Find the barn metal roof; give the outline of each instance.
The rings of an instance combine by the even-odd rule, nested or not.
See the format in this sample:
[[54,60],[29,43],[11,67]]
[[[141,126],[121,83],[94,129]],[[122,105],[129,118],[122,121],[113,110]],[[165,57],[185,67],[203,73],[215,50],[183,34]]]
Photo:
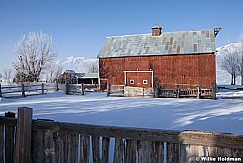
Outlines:
[[82,79],[89,78],[87,79],[92,78],[99,78],[99,77],[98,73],[85,73],[84,76],[81,77]]
[[216,52],[214,29],[207,29],[205,30],[200,30],[172,32],[164,32],[159,36],[151,36],[151,34],[128,35],[120,36],[107,37],[105,42],[98,55],[98,58],[120,57],[131,56],[138,56],[161,55],[184,54],[212,53]]

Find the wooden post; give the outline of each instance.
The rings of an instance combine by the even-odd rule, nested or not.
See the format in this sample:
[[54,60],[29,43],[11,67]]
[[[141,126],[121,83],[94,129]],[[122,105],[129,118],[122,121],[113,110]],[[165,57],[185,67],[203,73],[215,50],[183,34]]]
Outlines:
[[108,137],[103,137],[102,140],[102,154],[101,163],[108,163],[109,161],[109,152],[110,138]]
[[167,163],[170,163],[179,162],[179,144],[177,143],[167,143],[167,157],[166,155],[167,159]]
[[110,84],[108,80],[107,82],[107,97],[111,96],[110,95]]
[[31,161],[31,142],[32,124],[32,114],[33,112],[31,108],[28,108],[24,107],[22,108],[18,108],[18,117],[17,124],[16,143],[16,150],[15,159],[15,163],[30,163]]
[[69,93],[69,84],[67,82],[65,85],[65,92],[67,96]]
[[56,92],[59,91],[58,84],[57,82],[56,85],[56,89],[55,90]]
[[102,90],[101,89],[101,85],[100,78],[98,78],[98,91]]
[[159,83],[157,82],[155,82],[154,91],[154,97],[157,98],[158,98],[159,94],[158,96],[159,92]]
[[99,163],[101,162],[100,155],[100,137],[95,135],[92,135],[91,139],[92,141],[92,150],[93,154],[92,152],[93,156],[93,163]]
[[151,160],[151,162],[162,163],[164,159],[164,142],[161,142],[153,141],[152,144]]
[[4,162],[4,143],[5,145],[4,138],[4,125],[0,125],[0,162],[4,163],[2,162]]
[[127,163],[135,163],[136,161],[136,157],[137,141],[135,140],[127,139],[126,142],[125,157],[125,158],[124,162]]
[[2,87],[0,83],[0,97],[2,97]]
[[[14,157],[14,149],[15,133],[15,127],[13,126],[9,126],[5,125],[5,162],[8,163],[13,163]],[[15,113],[11,112],[6,112],[4,117],[15,118]]]
[[22,97],[26,97],[25,93],[24,84],[21,84],[22,90]]
[[124,148],[125,146],[123,142],[123,139],[119,138],[115,138],[115,142],[114,153],[114,158],[113,162],[116,163],[124,162]]
[[42,88],[42,94],[44,94],[44,84],[43,82],[41,86]]
[[212,99],[216,100],[216,93],[217,85],[215,81],[213,81],[212,84]]
[[66,96],[68,93],[68,86],[67,73],[65,73],[65,90]]
[[87,163],[85,162],[89,163],[90,161],[89,162],[90,156],[89,158],[90,154],[90,136],[85,135],[81,135],[80,148],[80,163]]
[[154,154],[152,150],[152,142],[150,141],[145,141],[141,140],[143,141],[138,141],[137,145],[138,157],[138,159],[137,157],[139,163],[142,162],[146,163],[151,162],[156,162],[158,162],[153,160],[153,161],[151,160],[154,159],[154,156],[151,155]]
[[81,94],[84,95],[84,83],[81,83]]
[[144,96],[144,91],[145,93],[144,87],[142,87],[143,89],[143,98]]
[[200,83],[197,83],[197,99],[200,99],[201,95],[200,88]]
[[[180,162],[197,162],[196,159],[196,157],[204,156],[204,146],[200,145],[183,144],[181,145],[180,146]],[[216,156],[220,156],[222,155],[218,155]],[[200,159],[199,162],[201,162]]]
[[176,97],[179,98],[180,96],[180,91],[179,86],[180,85],[176,84]]

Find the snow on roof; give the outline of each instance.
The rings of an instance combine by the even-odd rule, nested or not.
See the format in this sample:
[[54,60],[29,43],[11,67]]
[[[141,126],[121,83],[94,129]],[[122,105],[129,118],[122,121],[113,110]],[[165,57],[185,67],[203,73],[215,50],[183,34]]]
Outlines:
[[99,78],[98,73],[85,73],[84,76],[80,77],[83,79],[88,78]]
[[66,70],[65,73],[73,74],[74,75],[78,78],[84,79],[91,78],[99,78],[99,77],[98,73],[78,73],[73,70]]
[[64,74],[65,73],[71,74],[75,74],[77,73],[73,70],[65,70]]

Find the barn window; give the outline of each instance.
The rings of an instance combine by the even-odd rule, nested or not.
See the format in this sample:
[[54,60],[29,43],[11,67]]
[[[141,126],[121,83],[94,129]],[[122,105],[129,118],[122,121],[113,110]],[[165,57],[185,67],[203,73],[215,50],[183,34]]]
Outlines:
[[134,84],[134,80],[130,80],[130,84]]
[[148,80],[143,80],[143,84],[148,84]]

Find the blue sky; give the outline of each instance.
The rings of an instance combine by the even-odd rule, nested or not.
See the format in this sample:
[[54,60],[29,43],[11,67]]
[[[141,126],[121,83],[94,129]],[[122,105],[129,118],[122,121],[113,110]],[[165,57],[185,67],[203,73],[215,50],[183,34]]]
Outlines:
[[137,34],[150,33],[152,25],[158,24],[167,32],[173,31],[205,29],[217,27],[221,27],[222,31],[218,35],[216,39],[216,46],[218,47],[229,43],[238,41],[240,30],[243,29],[243,0],[190,0],[153,0],[149,1],[141,0],[93,0],[91,1],[85,0],[22,0],[0,0],[0,74],[4,67],[11,67],[11,62],[16,58],[15,51],[15,45],[22,35],[28,34],[29,32],[40,31],[44,32],[52,36],[54,40],[59,59],[69,56],[80,56],[94,58],[95,59],[107,36],[131,34]]

